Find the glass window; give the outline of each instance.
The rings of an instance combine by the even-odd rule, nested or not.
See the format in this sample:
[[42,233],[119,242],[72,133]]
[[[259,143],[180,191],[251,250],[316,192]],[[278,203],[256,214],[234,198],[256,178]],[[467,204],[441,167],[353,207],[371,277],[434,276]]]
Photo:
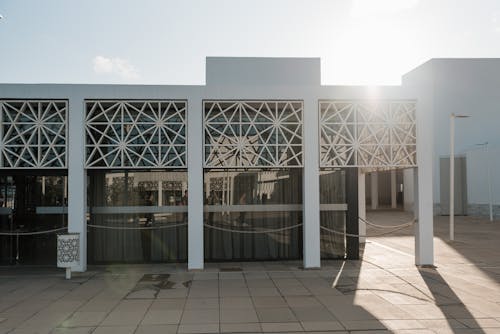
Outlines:
[[[204,175],[205,223],[215,228],[205,227],[205,260],[260,260],[283,259],[299,259],[302,255],[302,228],[293,226],[302,223],[302,169],[290,169],[268,170],[261,169],[257,170],[206,170]],[[234,230],[253,231],[281,230],[286,230],[255,234],[230,232]]]
[[[188,199],[187,184],[187,171],[108,171],[96,170],[89,172],[88,203],[90,207],[89,228],[89,263],[120,262],[181,262],[187,260],[187,203]],[[143,229],[157,227],[157,229]]]
[[[67,227],[67,216],[66,212],[67,200],[67,178],[62,171],[55,175],[32,175],[32,172],[28,172],[10,175],[4,174],[0,175],[0,232],[38,232]],[[56,232],[46,234],[14,236],[0,236],[0,263],[5,264],[23,264],[56,265]]]
[[[346,195],[345,174],[344,170],[337,169],[335,170],[324,170],[320,171],[320,225],[340,233],[345,232],[346,216],[346,212],[342,210],[342,205],[346,205]],[[344,258],[345,254],[345,236],[334,233],[322,229],[320,230],[321,246],[321,257],[325,259]]]

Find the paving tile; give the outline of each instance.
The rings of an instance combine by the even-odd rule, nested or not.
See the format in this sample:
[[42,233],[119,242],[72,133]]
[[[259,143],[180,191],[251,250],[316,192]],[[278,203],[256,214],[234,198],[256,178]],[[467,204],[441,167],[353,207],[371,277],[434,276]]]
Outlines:
[[370,330],[382,330],[387,329],[380,321],[376,320],[344,320],[340,319],[341,322],[344,327],[348,330],[361,330],[365,331]]
[[183,298],[187,296],[188,294],[188,289],[161,289],[156,296],[156,298],[160,299],[167,298]]
[[446,317],[438,306],[428,304],[426,305],[399,305],[397,306],[413,317],[413,319],[419,320],[424,319],[445,319]]
[[497,319],[490,318],[462,319],[457,318],[456,320],[469,328],[500,328],[500,323],[500,321],[496,320]]
[[312,294],[309,290],[302,286],[287,286],[285,287],[280,287],[279,289],[280,293],[284,296],[309,296]]
[[192,298],[214,298],[219,296],[219,292],[218,288],[210,288],[212,289],[201,288],[197,287],[199,288],[190,288],[189,291],[189,297]]
[[249,309],[247,308],[253,309],[253,302],[251,298],[247,297],[224,297],[220,299],[220,305],[222,309]]
[[141,311],[114,311],[107,316],[100,325],[104,326],[136,326],[140,323],[144,316],[145,310]]
[[419,320],[420,323],[427,328],[433,330],[440,332],[443,332],[447,330],[465,328],[467,327],[463,324],[454,319],[441,319],[433,320],[426,319],[422,320]]
[[301,323],[305,331],[312,331],[316,332],[321,331],[336,331],[345,329],[343,325],[340,322],[336,321],[302,321]]
[[279,296],[281,295],[280,291],[276,288],[272,287],[250,287],[248,288],[250,296]]
[[250,288],[274,288],[275,286],[274,281],[270,279],[247,279],[247,286]]
[[141,322],[142,325],[156,325],[173,324],[177,324],[180,322],[182,314],[182,310],[167,310],[161,309],[151,310],[151,309],[146,312]]
[[219,299],[217,298],[188,298],[185,305],[185,309],[189,310],[204,309],[219,309]]
[[297,318],[295,316],[292,312],[290,308],[258,308],[256,309],[258,317],[261,322],[268,322],[266,323],[275,322],[297,322]]
[[137,327],[138,326],[100,326],[95,329],[95,331],[91,333],[94,334],[133,334]]
[[318,307],[323,305],[314,297],[308,296],[287,296],[285,297],[287,304],[291,307],[307,307],[314,306]]
[[280,296],[254,296],[256,297],[252,297],[255,307],[256,308],[271,308],[284,307],[288,307],[288,305],[284,298]]
[[52,332],[51,330],[50,334],[88,334],[93,332],[95,328],[96,327],[76,327],[74,328],[55,328]]
[[263,333],[268,332],[282,332],[286,333],[299,332],[303,332],[303,329],[300,323],[296,322],[276,322],[268,323],[265,322],[261,323],[261,325]]
[[92,299],[78,309],[78,311],[87,312],[85,311],[92,312],[109,312],[116,307],[116,306],[120,301],[120,299],[100,300]]
[[221,323],[220,326],[220,331],[223,333],[261,333],[262,331],[261,327],[259,323]]
[[245,322],[250,323],[259,322],[257,315],[253,308],[252,309],[244,308],[238,308],[234,309],[221,309],[221,322],[226,323],[241,323]]
[[185,307],[186,301],[186,299],[160,299],[153,301],[149,308],[149,310],[181,310]]
[[140,325],[134,333],[135,334],[176,334],[177,332],[178,326],[176,325]]
[[219,309],[203,309],[201,310],[184,310],[181,320],[181,324],[200,324],[219,323]]
[[322,322],[337,321],[337,320],[326,308],[322,307],[313,306],[311,307],[292,307],[292,310],[296,317],[300,321],[318,321]]
[[381,320],[381,324],[382,322],[388,329],[395,330],[416,329],[424,329],[427,327],[419,322],[420,321],[414,320]]
[[14,334],[48,334],[52,332],[54,328],[48,327],[27,327],[23,328],[18,328],[11,330],[5,333]]
[[340,304],[333,307],[328,307],[328,309],[337,319],[342,320],[377,320],[375,316],[362,307],[354,305],[344,304]]
[[181,324],[178,329],[178,333],[180,334],[197,333],[219,333],[219,324],[209,323],[205,323],[207,324]]
[[91,326],[95,326],[99,325],[102,320],[106,317],[107,313],[105,312],[75,312],[72,316],[64,321],[61,326],[64,327],[70,327]]
[[218,294],[222,297],[249,297],[250,295],[249,290],[246,288],[231,287],[229,288],[221,288]]

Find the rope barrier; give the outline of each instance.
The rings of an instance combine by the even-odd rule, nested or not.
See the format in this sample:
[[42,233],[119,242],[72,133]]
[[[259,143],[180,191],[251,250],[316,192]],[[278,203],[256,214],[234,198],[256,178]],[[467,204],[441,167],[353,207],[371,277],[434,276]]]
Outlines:
[[360,217],[358,217],[358,219],[366,224],[375,228],[384,229],[388,229],[397,228],[405,226],[410,226],[414,224],[418,220],[414,219],[407,223],[402,224],[398,225],[388,225],[390,226],[384,225],[378,225],[371,222],[367,220]]
[[121,230],[148,230],[165,229],[183,226],[187,226],[187,223],[179,223],[181,224],[165,225],[158,226],[142,227],[135,227],[115,226],[109,226],[101,225],[87,224],[88,227],[96,228],[100,229]]
[[291,226],[286,227],[277,229],[271,229],[258,231],[254,230],[250,231],[251,230],[241,230],[229,229],[216,226],[207,224],[204,224],[205,227],[216,230],[233,233],[252,234],[261,234],[278,232],[288,230],[294,229],[303,225],[304,224],[298,224]]
[[[320,229],[335,234],[350,237],[378,237],[393,233],[406,228],[416,223],[416,219],[404,224],[388,226],[377,225],[362,218],[358,218],[368,225],[377,228],[384,229],[389,228],[393,230],[372,235],[365,235],[353,234],[334,230],[320,225]],[[208,224],[204,224],[205,227],[216,230],[233,233],[252,234],[263,234],[280,232],[297,228],[304,224],[298,224],[286,227],[276,229],[256,230],[240,230],[225,228]],[[88,227],[100,229],[119,230],[150,230],[165,229],[186,226],[188,222],[179,224],[144,227],[132,227],[118,226],[120,227],[100,225],[87,224]],[[14,236],[37,235],[55,233],[63,230],[67,230],[67,227],[60,228],[42,231],[30,232],[0,232],[0,236]]]
[[0,232],[0,235],[3,236],[18,236],[35,235],[48,234],[64,230],[67,230],[67,227],[64,227],[55,229],[41,231],[29,232]]
[[331,233],[339,235],[344,235],[348,237],[366,237],[364,238],[371,237],[378,237],[390,234],[406,228],[414,224],[416,222],[413,222],[400,226],[393,230],[372,235],[368,235],[352,234],[344,232],[338,231],[324,227],[325,226],[320,226],[320,229],[324,230]]

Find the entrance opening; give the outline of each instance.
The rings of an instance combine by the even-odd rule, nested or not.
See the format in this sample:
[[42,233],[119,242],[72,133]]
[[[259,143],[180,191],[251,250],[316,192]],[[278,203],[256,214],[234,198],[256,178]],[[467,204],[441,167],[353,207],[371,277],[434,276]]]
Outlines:
[[26,235],[0,235],[0,263],[6,265],[24,264],[33,265],[54,265],[56,261],[56,233],[51,231],[67,227],[67,179],[65,170],[36,171],[22,171],[11,171],[0,175],[0,231],[7,234],[22,233]]
[[205,260],[209,261],[301,259],[302,255],[302,169],[258,169],[244,170],[232,169],[204,170],[204,190],[205,206],[204,211],[205,235]]
[[118,263],[183,262],[187,261],[187,171],[147,171],[125,170],[111,171],[93,170],[88,173],[88,203],[90,212],[88,222],[88,263]]

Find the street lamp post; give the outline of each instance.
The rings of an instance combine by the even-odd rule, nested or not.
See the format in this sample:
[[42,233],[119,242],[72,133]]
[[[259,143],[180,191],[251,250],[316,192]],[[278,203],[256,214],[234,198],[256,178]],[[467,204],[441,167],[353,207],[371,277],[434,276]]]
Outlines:
[[454,239],[454,195],[454,183],[455,151],[454,143],[455,135],[455,118],[467,118],[471,116],[465,115],[456,115],[455,113],[451,113],[450,118],[450,196],[449,210],[450,240],[453,241]]
[[487,166],[487,179],[489,195],[489,217],[490,221],[493,221],[493,207],[492,188],[491,177],[490,160],[489,153],[488,142],[484,142],[484,143],[477,144],[475,145],[482,146],[485,148],[486,162],[485,162]]

